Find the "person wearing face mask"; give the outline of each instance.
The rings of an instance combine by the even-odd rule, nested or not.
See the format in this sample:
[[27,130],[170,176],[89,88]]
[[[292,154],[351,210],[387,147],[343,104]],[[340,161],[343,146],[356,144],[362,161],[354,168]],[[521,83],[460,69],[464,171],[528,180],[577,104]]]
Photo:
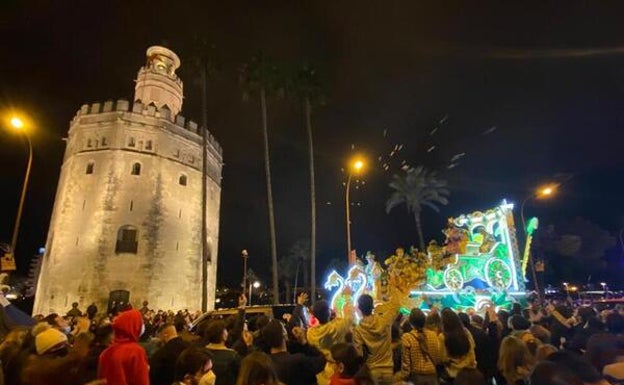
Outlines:
[[212,354],[206,349],[201,347],[193,346],[184,350],[180,355],[175,362],[175,381],[172,385],[198,385],[205,376],[210,373],[212,366]]
[[22,385],[59,385],[64,384],[77,383],[78,367],[88,352],[89,345],[91,337],[88,334],[84,333],[77,336],[73,347],[70,347],[67,336],[55,328],[41,328],[45,330],[41,330],[35,337],[35,346],[36,354],[31,354],[28,358],[23,367],[20,376]]
[[145,327],[141,313],[137,310],[131,309],[120,313],[113,321],[114,340],[112,344],[101,353],[99,360],[98,377],[102,379],[106,379],[107,384],[124,385],[149,385],[149,367],[146,352],[138,343],[139,337],[145,332]]

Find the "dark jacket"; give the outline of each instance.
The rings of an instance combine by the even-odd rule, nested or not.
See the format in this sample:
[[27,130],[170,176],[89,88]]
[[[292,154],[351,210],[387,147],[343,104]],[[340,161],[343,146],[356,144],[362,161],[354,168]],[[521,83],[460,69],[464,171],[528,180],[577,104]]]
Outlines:
[[215,349],[207,348],[213,356],[212,360],[213,366],[212,370],[216,377],[215,385],[235,385],[239,370],[241,358],[237,352],[231,349]]
[[484,330],[469,324],[468,329],[474,339],[475,345],[475,354],[477,362],[477,368],[486,378],[490,378],[494,376],[497,370],[497,359],[496,348],[498,343],[497,339],[492,339]]
[[149,362],[150,366],[150,385],[169,385],[174,382],[175,372],[175,364],[178,357],[190,344],[178,336],[170,340],[153,354]]
[[290,385],[312,385],[316,384],[316,374],[324,370],[326,362],[324,355],[317,349],[311,346],[307,345],[307,350],[303,353],[299,353],[293,354],[286,352],[275,353],[270,355],[275,367],[279,379],[282,383]]

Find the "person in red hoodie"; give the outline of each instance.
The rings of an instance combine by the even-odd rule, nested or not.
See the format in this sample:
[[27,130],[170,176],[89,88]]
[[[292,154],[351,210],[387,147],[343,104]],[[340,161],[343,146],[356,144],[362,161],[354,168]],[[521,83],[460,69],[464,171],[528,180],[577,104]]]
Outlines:
[[106,380],[107,384],[122,385],[149,385],[149,369],[147,357],[145,350],[138,343],[139,338],[144,331],[144,325],[141,313],[137,310],[131,309],[121,313],[113,320],[114,339],[112,344],[102,352],[99,358],[98,377]]

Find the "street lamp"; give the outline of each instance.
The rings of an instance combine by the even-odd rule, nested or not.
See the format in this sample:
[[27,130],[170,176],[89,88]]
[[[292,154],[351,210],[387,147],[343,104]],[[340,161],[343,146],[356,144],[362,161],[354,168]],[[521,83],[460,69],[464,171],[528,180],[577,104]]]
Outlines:
[[260,286],[261,285],[259,281],[256,281],[252,282],[254,283],[250,282],[249,287],[249,306],[253,305],[252,304],[252,288],[258,289]]
[[526,235],[526,225],[524,213],[524,209],[525,205],[529,200],[534,199],[545,199],[551,196],[555,193],[558,186],[554,184],[548,185],[541,187],[536,191],[531,194],[525,198],[522,202],[520,211],[523,228]]
[[[554,184],[550,184],[541,187],[525,198],[522,202],[520,212],[522,224],[523,231],[525,236],[525,243],[528,236],[527,229],[526,221],[525,220],[524,209],[526,202],[532,199],[545,199],[553,195],[556,191],[558,185]],[[534,288],[538,296],[539,301],[542,302],[543,300],[539,286],[537,278],[536,269],[532,259],[530,251],[529,250],[528,257],[528,262],[531,267],[532,276],[534,284]]]
[[11,253],[13,254],[13,258],[15,261],[15,251],[23,209],[25,198],[31,170],[32,160],[32,144],[29,136],[26,130],[25,131],[26,125],[25,120],[17,116],[11,116],[9,119],[10,126],[15,130],[17,130],[23,134],[27,141],[29,150],[28,161],[23,184],[16,218],[11,241]]
[[350,214],[350,186],[353,174],[359,174],[363,169],[365,165],[363,158],[359,157],[354,157],[350,162],[348,169],[348,177],[346,185],[345,202],[346,219],[347,241],[347,257],[349,261],[352,249],[351,245]]

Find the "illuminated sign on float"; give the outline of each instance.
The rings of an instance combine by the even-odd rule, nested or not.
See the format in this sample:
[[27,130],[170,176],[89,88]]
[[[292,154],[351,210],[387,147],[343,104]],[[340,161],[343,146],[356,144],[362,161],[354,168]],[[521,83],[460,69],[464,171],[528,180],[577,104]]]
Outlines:
[[[441,270],[428,269],[426,283],[412,293],[412,297],[426,296],[428,304],[435,304],[438,308],[449,307],[459,310],[473,309],[481,312],[490,304],[497,308],[510,308],[514,302],[522,302],[525,298],[523,270],[520,266],[519,254],[513,215],[513,205],[505,201],[499,206],[484,212],[479,211],[449,219],[449,226],[467,235],[468,241],[464,250],[449,264]],[[365,265],[360,261],[350,268],[345,279],[335,271],[330,272],[325,283],[325,288],[333,293],[331,297],[331,306],[340,316],[342,308],[347,301],[357,304],[358,297],[363,293],[370,293],[377,301],[382,300],[380,290],[376,290],[380,280],[380,273],[373,274],[375,261],[369,258],[369,264]],[[428,305],[423,302],[421,307],[426,309]]]

